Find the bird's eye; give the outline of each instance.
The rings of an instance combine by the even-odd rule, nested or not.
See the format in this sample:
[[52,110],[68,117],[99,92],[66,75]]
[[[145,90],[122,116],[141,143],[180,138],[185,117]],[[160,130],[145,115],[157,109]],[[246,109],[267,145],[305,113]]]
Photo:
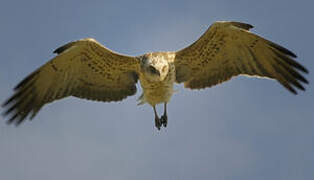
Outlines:
[[149,67],[149,71],[154,74],[158,74],[158,72],[155,67],[154,67],[150,65]]

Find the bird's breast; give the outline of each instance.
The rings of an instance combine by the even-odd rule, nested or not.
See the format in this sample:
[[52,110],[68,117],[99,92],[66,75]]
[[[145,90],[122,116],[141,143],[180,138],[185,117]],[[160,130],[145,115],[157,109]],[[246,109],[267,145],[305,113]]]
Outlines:
[[139,77],[142,89],[143,89],[143,93],[141,101],[141,105],[143,103],[147,103],[153,106],[160,103],[169,102],[172,95],[174,91],[173,89],[173,85],[175,81],[175,69],[173,65],[170,65],[170,68],[168,73],[166,77],[163,81],[152,82],[147,79],[143,74]]

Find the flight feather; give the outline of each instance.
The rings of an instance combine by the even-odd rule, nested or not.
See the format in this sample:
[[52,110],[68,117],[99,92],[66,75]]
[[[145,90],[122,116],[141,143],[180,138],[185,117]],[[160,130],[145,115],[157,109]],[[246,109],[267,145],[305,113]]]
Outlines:
[[289,50],[281,46],[248,31],[254,27],[246,23],[234,22],[216,22],[195,42],[191,45],[181,50],[177,51],[174,63],[176,67],[176,79],[178,83],[184,82],[185,87],[193,89],[199,89],[213,86],[226,81],[237,75],[243,75],[275,79],[292,93],[296,94],[298,92],[294,89],[306,90],[301,83],[309,83],[298,71],[308,73],[307,69],[293,59],[297,56]]
[[119,101],[136,93],[136,83],[138,79],[137,73],[138,67],[138,60],[133,57],[118,54],[106,48],[93,39],[88,38],[69,43],[53,51],[58,54],[57,56],[32,73],[22,81],[14,88],[15,92],[12,97],[7,100],[2,106],[9,106],[4,115],[12,114],[8,122],[10,123],[14,122],[17,124],[21,123],[30,113],[32,119],[42,106],[52,101],[66,97],[71,96],[87,99],[107,102],[112,101]]

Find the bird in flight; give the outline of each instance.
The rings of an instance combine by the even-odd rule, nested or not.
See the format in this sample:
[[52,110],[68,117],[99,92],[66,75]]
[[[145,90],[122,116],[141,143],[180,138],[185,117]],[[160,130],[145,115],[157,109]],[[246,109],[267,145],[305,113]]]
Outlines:
[[[153,107],[155,118],[155,126],[159,131],[162,126],[166,127],[168,122],[167,113],[167,104],[170,100],[174,92],[173,87],[174,83],[184,83],[184,87],[192,89],[200,89],[214,86],[239,75],[268,78],[277,80],[280,84],[292,93],[297,94],[296,89],[305,90],[302,83],[308,84],[307,80],[298,72],[309,73],[306,68],[293,59],[297,57],[292,51],[250,32],[252,25],[239,22],[218,21],[211,25],[205,33],[196,41],[186,48],[173,52],[153,52],[134,57],[120,54],[112,51],[93,39],[87,38],[65,44],[54,51],[57,55],[52,59],[29,75],[14,88],[14,94],[2,105],[5,109],[4,116],[10,115],[7,122],[18,125],[28,117],[32,119],[45,104],[70,96],[91,100],[107,102],[120,101],[136,93],[136,84],[139,79],[143,92],[139,99],[139,104],[147,103]],[[156,111],[156,105],[164,103],[164,113],[160,118]]]

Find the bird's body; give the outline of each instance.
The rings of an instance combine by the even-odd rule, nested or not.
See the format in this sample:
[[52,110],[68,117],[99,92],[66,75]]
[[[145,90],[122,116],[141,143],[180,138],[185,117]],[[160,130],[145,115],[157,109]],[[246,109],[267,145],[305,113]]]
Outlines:
[[[145,56],[140,57],[140,59],[144,57],[153,60],[152,63],[153,64],[157,67],[159,67],[155,65],[160,64],[168,67],[166,70],[165,68],[163,73],[167,75],[161,79],[157,78],[156,80],[148,77],[150,76],[146,74],[145,70],[140,71],[139,76],[140,83],[143,90],[143,94],[140,96],[139,100],[139,104],[147,103],[153,106],[154,106],[161,103],[168,103],[174,91],[173,88],[175,81],[175,67],[173,62],[174,60],[175,54],[172,52],[158,52],[154,53],[150,53],[143,55]],[[162,67],[160,67],[160,68],[162,72]]]
[[[289,50],[283,47],[250,32],[251,25],[238,22],[215,22],[196,42],[181,50],[173,52],[155,52],[133,57],[119,54],[108,49],[93,39],[89,38],[71,42],[55,50],[58,55],[50,61],[29,75],[14,88],[15,94],[2,105],[8,108],[4,115],[12,114],[7,123],[19,124],[29,115],[33,118],[44,105],[58,99],[73,96],[86,99],[106,102],[119,101],[136,93],[136,84],[139,79],[143,92],[139,99],[139,104],[147,103],[153,107],[155,116],[155,125],[159,130],[162,125],[166,127],[167,123],[167,104],[174,92],[173,87],[175,83],[184,83],[185,88],[198,89],[210,87],[229,80],[233,77],[240,75],[275,79],[289,91],[296,94],[295,88],[305,90],[301,83],[309,83],[298,71],[308,73],[305,67],[295,61],[296,55]],[[164,114],[159,118],[156,111],[155,106],[164,102]]]

